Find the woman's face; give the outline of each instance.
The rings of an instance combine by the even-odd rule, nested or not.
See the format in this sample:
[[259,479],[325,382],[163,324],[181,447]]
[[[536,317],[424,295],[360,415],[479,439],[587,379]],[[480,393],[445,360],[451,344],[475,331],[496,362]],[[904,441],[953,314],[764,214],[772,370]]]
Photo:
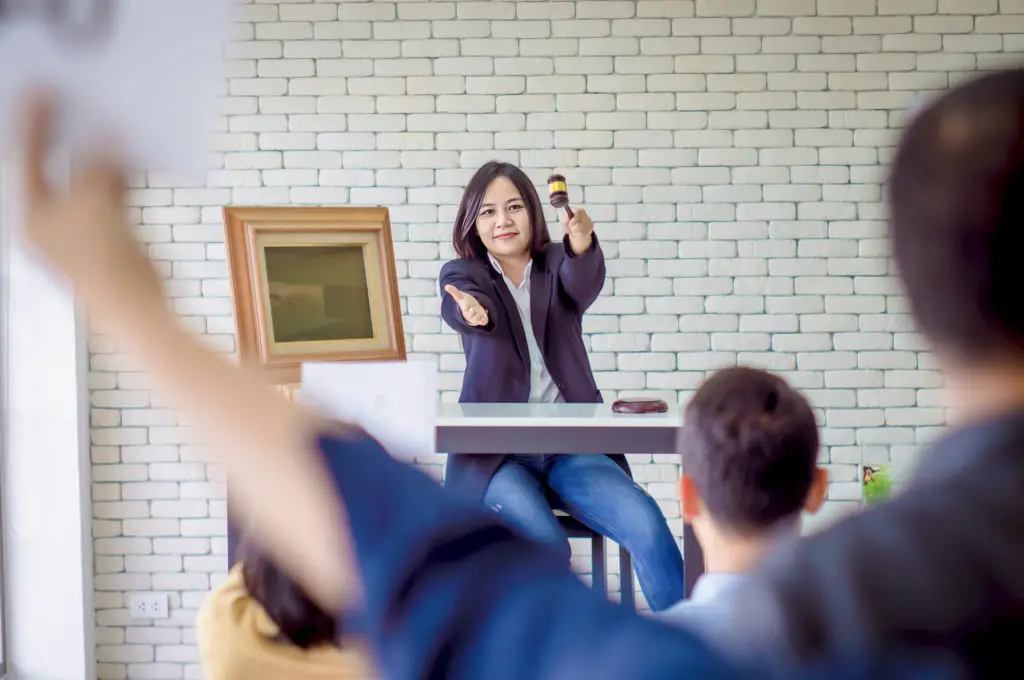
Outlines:
[[495,179],[487,186],[476,220],[477,233],[488,252],[496,257],[521,255],[529,250],[532,227],[524,199],[512,181],[504,176]]

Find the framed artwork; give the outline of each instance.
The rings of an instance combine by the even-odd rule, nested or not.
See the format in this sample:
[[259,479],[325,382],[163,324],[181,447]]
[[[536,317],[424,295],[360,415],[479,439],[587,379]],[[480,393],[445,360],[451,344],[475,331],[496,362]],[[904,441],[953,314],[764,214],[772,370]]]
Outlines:
[[242,362],[260,366],[274,385],[293,386],[300,382],[301,364],[307,361],[399,361],[407,359],[388,209],[381,207],[225,207],[224,212],[227,251],[235,309],[239,356]]

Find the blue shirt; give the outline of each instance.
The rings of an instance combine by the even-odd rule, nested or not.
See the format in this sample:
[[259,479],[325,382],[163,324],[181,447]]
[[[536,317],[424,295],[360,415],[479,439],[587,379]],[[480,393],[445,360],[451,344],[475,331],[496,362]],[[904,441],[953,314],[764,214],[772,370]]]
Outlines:
[[886,664],[858,657],[831,660],[827,666],[797,674],[769,658],[759,660],[757,668],[738,668],[690,634],[615,604],[585,586],[551,550],[525,539],[492,514],[450,489],[443,489],[420,471],[392,459],[374,439],[355,433],[349,437],[322,437],[318,443],[347,512],[364,590],[364,608],[341,614],[342,630],[369,641],[378,667],[387,680],[721,680],[793,678],[939,680],[956,677],[932,660],[911,665]]
[[696,581],[690,598],[680,602],[668,609],[652,615],[657,619],[671,625],[693,631],[718,649],[728,649],[730,639],[737,634],[742,634],[731,623],[744,612],[747,603],[743,597],[742,586],[748,575],[741,573],[705,573]]

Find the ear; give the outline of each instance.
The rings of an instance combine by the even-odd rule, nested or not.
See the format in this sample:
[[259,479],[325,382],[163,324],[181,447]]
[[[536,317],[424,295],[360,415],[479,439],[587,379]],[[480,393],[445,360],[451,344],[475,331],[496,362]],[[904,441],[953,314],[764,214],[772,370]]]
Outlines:
[[701,514],[701,500],[692,479],[684,474],[680,478],[680,490],[681,512],[684,521],[690,522]]
[[821,508],[827,495],[828,489],[829,477],[828,470],[817,466],[814,472],[814,478],[804,506],[805,511],[811,514],[816,514]]

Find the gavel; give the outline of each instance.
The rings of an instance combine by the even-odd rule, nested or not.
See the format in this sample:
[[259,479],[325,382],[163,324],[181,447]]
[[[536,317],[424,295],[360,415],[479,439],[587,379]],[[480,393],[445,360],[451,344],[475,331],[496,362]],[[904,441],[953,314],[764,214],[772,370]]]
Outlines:
[[548,184],[550,200],[551,205],[557,209],[561,207],[565,209],[570,219],[575,215],[569,205],[566,182],[564,176],[559,174],[553,174],[548,179]]

